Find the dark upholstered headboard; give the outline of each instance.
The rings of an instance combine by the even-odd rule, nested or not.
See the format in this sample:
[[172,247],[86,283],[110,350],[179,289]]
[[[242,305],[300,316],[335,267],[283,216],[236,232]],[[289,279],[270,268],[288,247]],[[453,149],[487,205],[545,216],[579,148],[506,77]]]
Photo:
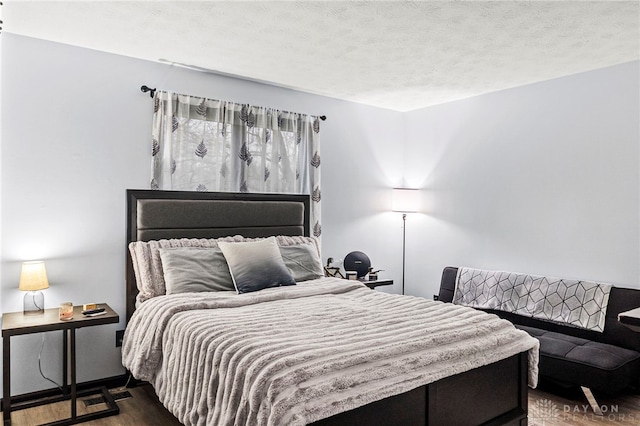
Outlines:
[[127,207],[126,290],[127,322],[135,310],[135,301],[138,292],[128,247],[129,242],[179,238],[217,238],[226,236],[241,235],[248,237],[265,237],[275,235],[310,236],[310,196],[293,194],[221,193],[207,192],[137,190],[127,190]]

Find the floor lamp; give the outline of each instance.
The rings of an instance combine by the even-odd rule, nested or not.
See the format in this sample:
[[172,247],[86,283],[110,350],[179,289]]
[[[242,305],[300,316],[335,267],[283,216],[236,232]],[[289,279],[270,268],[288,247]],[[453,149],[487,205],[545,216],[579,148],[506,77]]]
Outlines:
[[392,211],[403,213],[402,217],[403,221],[403,231],[402,254],[402,294],[405,295],[405,265],[406,231],[406,221],[407,213],[417,212],[419,204],[419,190],[407,188],[393,188],[392,195]]

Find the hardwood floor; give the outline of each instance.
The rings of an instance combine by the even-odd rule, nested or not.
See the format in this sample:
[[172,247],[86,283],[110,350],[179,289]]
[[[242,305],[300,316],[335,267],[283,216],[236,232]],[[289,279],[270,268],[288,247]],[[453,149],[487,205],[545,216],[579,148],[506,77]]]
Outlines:
[[554,387],[542,386],[537,389],[529,389],[529,426],[569,426],[602,425],[610,426],[619,425],[629,426],[640,425],[640,394],[630,393],[614,397],[594,394],[604,416],[597,416],[592,410],[582,392],[578,389],[561,389]]
[[[153,389],[150,385],[143,385],[132,388],[122,388],[112,389],[110,393],[115,394],[124,390],[129,391],[133,397],[116,400],[121,412],[118,415],[83,423],[81,425],[100,426],[181,426],[180,422],[165,409],[158,400]],[[65,418],[70,415],[70,401],[66,401],[12,412],[12,426],[33,426]],[[82,399],[77,404],[78,415],[100,410],[105,408],[105,404],[101,403],[86,407]]]
[[[529,390],[529,426],[570,426],[603,425],[609,426],[620,425],[628,426],[640,424],[640,394],[630,394],[612,398],[596,395],[605,415],[601,417],[595,415],[580,392],[551,388]],[[117,400],[121,411],[119,415],[85,423],[85,425],[100,426],[177,426],[181,425],[159,402],[152,388],[148,384],[131,388],[120,388],[112,390],[112,395],[127,389],[133,397]],[[17,426],[31,426],[63,418],[69,415],[69,401],[12,412],[12,425]],[[85,408],[84,402],[78,402],[78,415],[104,408],[104,404],[98,404]]]

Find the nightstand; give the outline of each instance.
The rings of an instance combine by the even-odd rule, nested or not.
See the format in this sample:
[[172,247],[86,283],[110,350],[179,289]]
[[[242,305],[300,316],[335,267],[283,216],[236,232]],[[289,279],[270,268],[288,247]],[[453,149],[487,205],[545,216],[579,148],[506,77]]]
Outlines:
[[[63,377],[62,394],[48,398],[20,402],[15,404],[13,409],[17,410],[71,399],[71,414],[69,418],[46,424],[59,426],[76,424],[120,413],[119,408],[106,387],[91,389],[80,392],[76,392],[76,344],[75,331],[79,328],[115,323],[119,322],[119,315],[106,304],[98,304],[107,310],[105,314],[92,317],[87,317],[82,314],[82,306],[74,306],[73,320],[60,321],[58,308],[46,309],[43,314],[35,315],[25,315],[21,312],[6,313],[2,315],[3,361],[3,399],[2,406],[4,426],[11,425],[11,404],[10,377],[11,351],[10,340],[12,336],[53,331],[63,331]],[[76,404],[78,397],[86,396],[102,394],[107,405],[106,409],[78,416]]]
[[371,281],[367,280],[359,280],[368,287],[372,289],[376,287],[381,286],[393,285],[394,281],[391,279],[380,279]]

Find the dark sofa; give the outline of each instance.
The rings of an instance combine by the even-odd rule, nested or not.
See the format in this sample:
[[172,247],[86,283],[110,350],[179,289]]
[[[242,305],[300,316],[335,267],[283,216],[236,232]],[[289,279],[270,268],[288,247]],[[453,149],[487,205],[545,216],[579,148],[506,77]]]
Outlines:
[[[500,317],[508,320],[540,341],[539,375],[544,380],[550,380],[563,385],[580,385],[588,398],[593,398],[590,389],[612,394],[629,387],[639,388],[640,382],[640,332],[633,331],[618,321],[618,313],[640,307],[640,290],[612,287],[610,294],[606,315],[605,327],[602,333],[534,319],[503,311],[487,310]],[[458,267],[446,267],[443,272],[438,300],[450,303],[453,299]]]

